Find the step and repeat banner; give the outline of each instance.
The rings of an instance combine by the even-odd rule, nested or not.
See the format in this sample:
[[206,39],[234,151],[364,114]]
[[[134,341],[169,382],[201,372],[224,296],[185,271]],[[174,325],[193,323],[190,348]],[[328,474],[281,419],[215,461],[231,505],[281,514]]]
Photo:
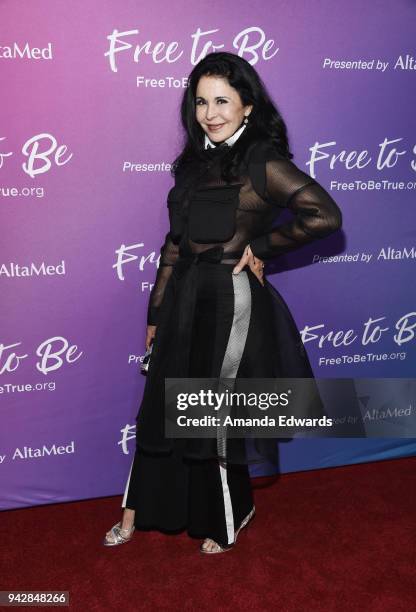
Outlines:
[[[415,331],[416,143],[414,103],[416,55],[414,31],[416,5],[406,0],[377,0],[368,8],[357,0],[347,2],[266,0],[260,3],[212,2],[112,0],[4,0],[0,4],[0,72],[1,76],[0,183],[1,246],[0,257],[0,508],[5,509],[123,493],[135,447],[135,419],[146,380],[139,367],[145,351],[146,309],[168,223],[166,196],[173,183],[169,167],[181,148],[179,105],[191,68],[210,51],[224,50],[240,54],[257,69],[287,123],[295,163],[325,186],[343,211],[343,229],[335,235],[274,260],[267,267],[268,280],[280,291],[293,313],[317,378],[413,379],[416,367]],[[280,444],[280,472],[286,472],[415,455],[416,441],[410,436],[297,439]],[[371,406],[371,396],[359,398],[369,408],[369,419],[383,419],[383,413]]]

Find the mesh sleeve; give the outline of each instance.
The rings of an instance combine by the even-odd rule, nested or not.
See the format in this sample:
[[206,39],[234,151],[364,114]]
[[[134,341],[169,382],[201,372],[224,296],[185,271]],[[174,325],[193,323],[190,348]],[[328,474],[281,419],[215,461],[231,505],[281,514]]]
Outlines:
[[338,206],[326,190],[316,181],[296,166],[291,160],[284,158],[270,160],[265,162],[265,188],[264,199],[277,207],[290,209],[294,216],[290,222],[280,225],[250,241],[250,247],[255,256],[263,260],[270,259],[282,253],[293,250],[305,244],[327,236],[339,229],[342,224],[342,213]]
[[157,325],[159,311],[163,298],[166,285],[172,273],[172,267],[175,263],[179,255],[179,246],[173,243],[170,232],[168,232],[165,237],[165,241],[160,250],[160,256],[159,265],[157,270],[155,282],[150,293],[147,312],[147,325]]

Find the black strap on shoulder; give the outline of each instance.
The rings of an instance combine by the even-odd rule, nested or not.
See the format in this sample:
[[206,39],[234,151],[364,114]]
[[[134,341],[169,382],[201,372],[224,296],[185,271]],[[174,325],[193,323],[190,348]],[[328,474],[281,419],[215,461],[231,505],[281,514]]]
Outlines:
[[266,183],[266,173],[265,162],[264,147],[259,143],[255,143],[253,147],[249,150],[247,158],[248,172],[254,190],[263,200],[264,198]]
[[263,141],[257,141],[248,152],[247,161],[249,176],[254,190],[264,201],[269,202],[269,201],[265,194],[266,190],[266,160],[277,159],[282,157],[274,147],[271,142]]

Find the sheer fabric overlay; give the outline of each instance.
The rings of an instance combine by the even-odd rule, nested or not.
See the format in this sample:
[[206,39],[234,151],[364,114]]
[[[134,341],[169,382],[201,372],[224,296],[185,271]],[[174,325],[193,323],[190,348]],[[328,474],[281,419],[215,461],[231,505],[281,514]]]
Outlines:
[[[247,154],[247,162],[240,177],[230,185],[220,177],[220,159],[229,152],[229,147],[223,146],[203,151],[206,160],[192,165],[185,178],[177,179],[173,188],[169,191],[167,200],[170,223],[170,228],[161,247],[159,265],[149,300],[147,323],[156,326],[158,313],[163,297],[165,288],[179,255],[180,245],[196,254],[219,244],[228,252],[242,251],[249,244],[255,256],[265,261],[329,235],[341,227],[342,223],[341,211],[331,196],[317,181],[301,170],[290,160],[280,155],[269,141],[258,141]],[[290,221],[274,228],[274,224],[284,208],[291,210],[294,218]]]

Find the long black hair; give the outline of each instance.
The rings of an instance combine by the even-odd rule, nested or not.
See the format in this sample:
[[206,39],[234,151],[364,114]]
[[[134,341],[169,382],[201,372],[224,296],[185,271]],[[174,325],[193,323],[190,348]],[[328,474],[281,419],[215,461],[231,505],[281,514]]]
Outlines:
[[290,153],[286,125],[276,105],[272,100],[262,80],[250,63],[238,55],[228,52],[214,52],[205,56],[193,69],[188,78],[188,85],[184,92],[180,108],[181,122],[185,133],[183,150],[173,162],[171,172],[173,176],[180,172],[188,162],[204,157],[204,137],[205,133],[196,119],[196,93],[198,82],[203,75],[225,77],[230,85],[238,92],[243,106],[254,105],[248,119],[248,124],[240,136],[223,158],[222,174],[227,181],[238,175],[238,169],[250,145],[259,140],[267,140],[271,142],[280,154],[289,159],[293,158],[294,154]]

